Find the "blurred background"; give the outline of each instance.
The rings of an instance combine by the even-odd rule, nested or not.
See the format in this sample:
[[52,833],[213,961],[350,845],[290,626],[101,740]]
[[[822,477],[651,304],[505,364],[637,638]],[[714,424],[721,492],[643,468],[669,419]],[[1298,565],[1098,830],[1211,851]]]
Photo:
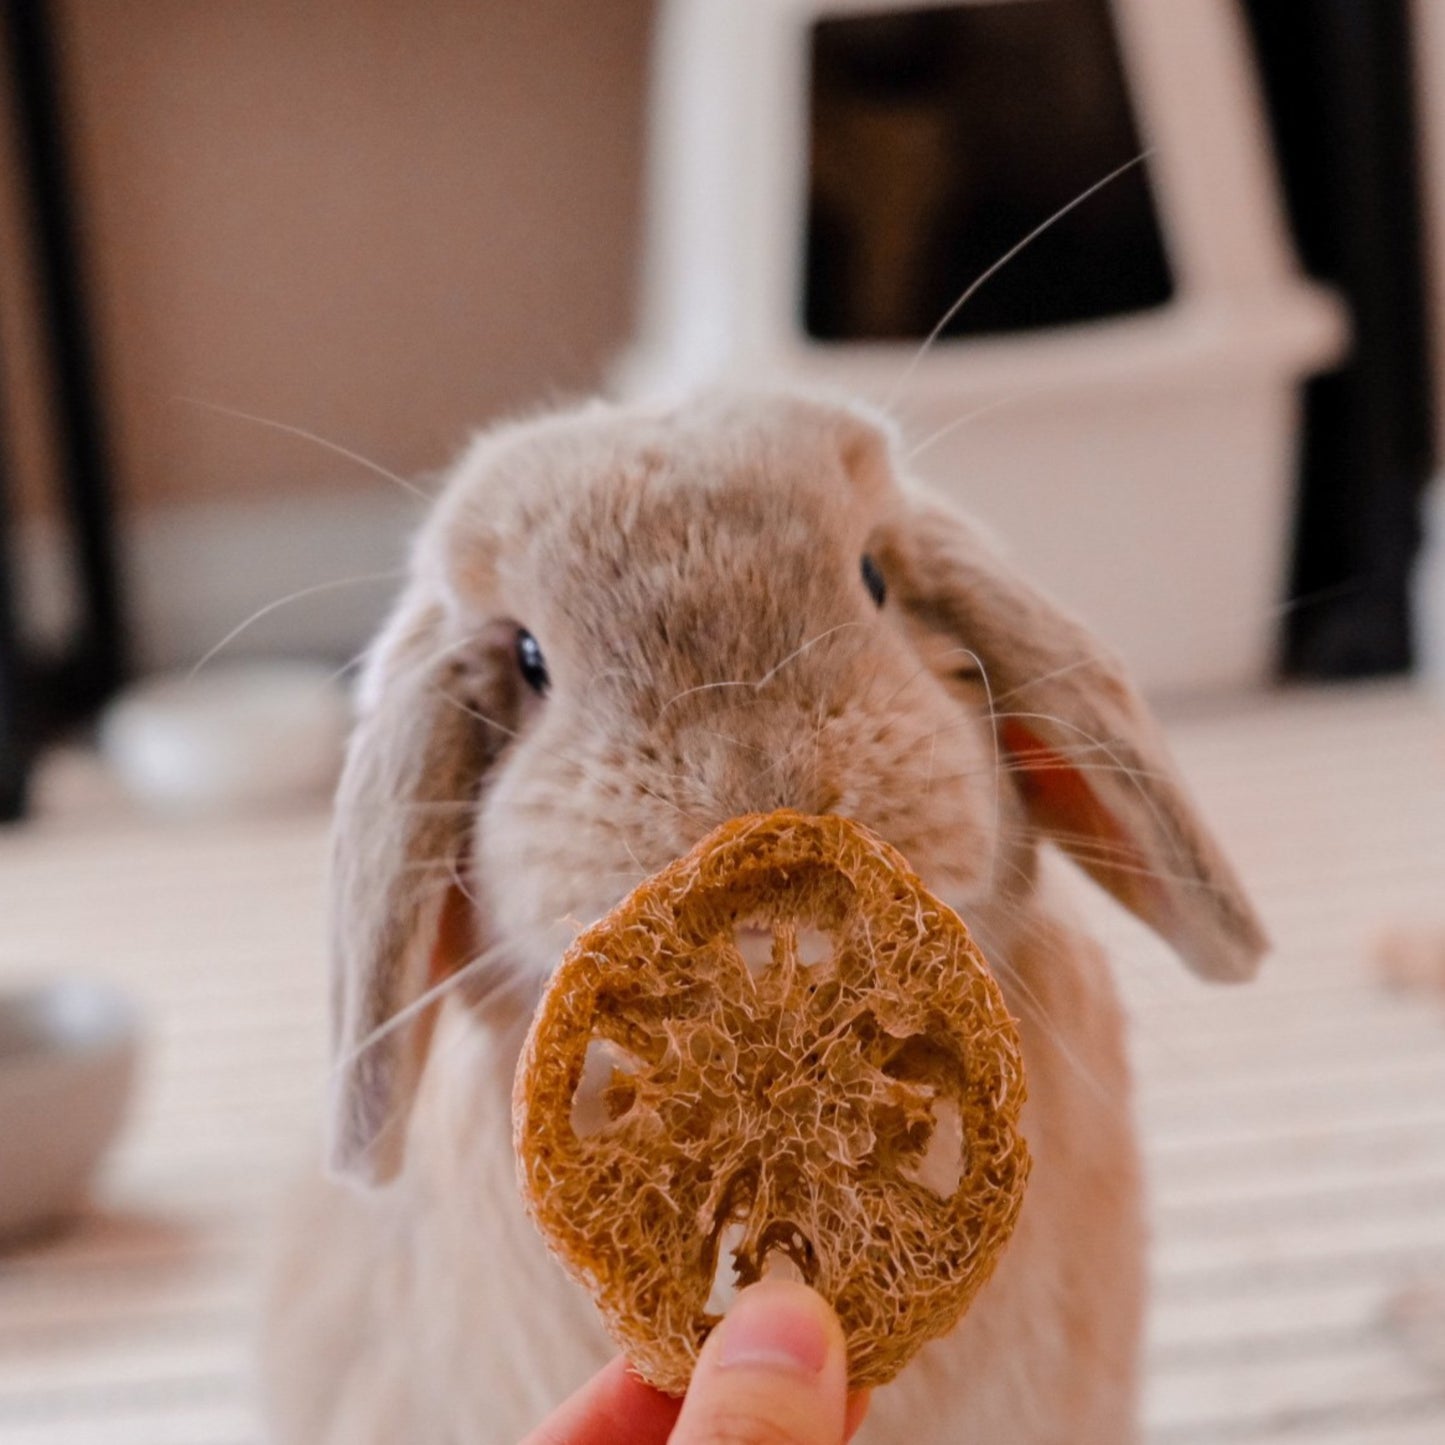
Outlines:
[[[1158,549],[1199,521],[1200,493],[1254,511],[1217,542],[1248,550],[1267,529],[1263,582],[1230,604],[1238,615],[1293,599],[1292,613],[1270,630],[1256,617],[1247,665],[1170,669],[1142,639],[1124,638],[1173,691],[1261,679],[1276,667],[1316,676],[1400,670],[1413,659],[1405,599],[1420,491],[1434,459],[1434,229],[1445,173],[1432,73],[1445,63],[1434,4],[1234,6],[1242,35],[1219,37],[1193,13],[1086,0],[929,7],[742,5],[731,48],[705,45],[716,7],[677,5],[661,28],[674,84],[653,83],[654,4],[431,5],[412,16],[378,5],[95,4],[24,6],[20,84],[35,71],[29,32],[51,53],[44,91],[10,107],[0,218],[11,590],[21,631],[54,640],[74,621],[73,556],[63,518],[75,428],[63,402],[79,388],[95,438],[79,461],[104,479],[128,662],[141,667],[192,662],[246,614],[296,590],[394,566],[411,511],[377,468],[423,479],[445,467],[472,429],[512,410],[597,389],[776,372],[845,384],[896,411],[916,442],[935,418],[966,423],[925,465],[998,521],[1109,632],[1138,628],[1075,580],[1079,517],[1103,514],[1094,555]],[[1142,461],[1112,468],[1133,515],[1092,490],[1088,427],[1060,427],[1055,451],[1011,462],[1039,411],[1093,411],[1109,368],[1125,415],[1145,396],[1181,416],[1155,428]],[[368,633],[387,583],[323,592],[260,621],[237,648],[289,647],[346,657]],[[951,321],[929,367],[889,398],[910,354],[964,288],[1049,215],[1146,150],[1150,153],[1011,261]],[[1215,479],[1188,475],[1198,446],[1211,450]],[[295,427],[370,460],[370,467],[285,430]],[[1302,382],[1326,373],[1348,378],[1315,388],[1297,417]],[[1029,520],[1051,507],[1058,536]]]
[[[1445,984],[1432,997],[1429,931],[1445,919],[1445,558],[1429,529],[1445,395],[1445,5],[1438,0],[1020,0],[921,5],[852,0],[447,0],[289,4],[274,0],[8,0],[0,46],[0,814],[0,1092],[0,1258],[0,1440],[237,1442],[257,1438],[244,1347],[269,1201],[307,1152],[324,1065],[322,881],[325,799],[345,724],[346,670],[383,613],[427,494],[472,431],[498,417],[601,390],[626,397],[739,379],[835,385],[891,412],[915,470],[990,523],[1032,576],[1081,611],[1124,656],[1173,724],[1186,770],[1264,903],[1280,948],[1275,968],[1248,999],[1200,991],[1104,909],[1133,1009],[1160,1236],[1148,1406],[1151,1441],[1425,1442],[1445,1428],[1445,1345],[1428,1343],[1445,1256]],[[37,1242],[25,1229],[79,1212],[80,1226]],[[952,302],[1009,256],[956,314]]]

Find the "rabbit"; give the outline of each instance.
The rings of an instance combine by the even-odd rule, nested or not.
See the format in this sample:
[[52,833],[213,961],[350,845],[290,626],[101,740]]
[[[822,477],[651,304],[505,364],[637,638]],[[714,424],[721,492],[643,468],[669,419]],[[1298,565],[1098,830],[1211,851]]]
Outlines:
[[789,392],[708,392],[671,405],[590,404],[499,426],[464,454],[417,539],[408,583],[362,669],[356,726],[335,811],[331,975],[335,1047],[328,1175],[306,1182],[293,1205],[269,1288],[262,1365],[269,1417],[278,1445],[465,1441],[512,1445],[614,1352],[590,1301],[549,1255],[525,1215],[516,1186],[509,1109],[514,1066],[532,1007],[571,936],[725,819],[780,807],[848,815],[884,837],[971,927],[1018,1019],[1030,1093],[1022,1121],[1035,1165],[1015,1235],[968,1315],[875,1395],[861,1442],[1123,1445],[1134,1439],[1146,1239],[1121,1008],[1102,951],[1066,920],[1038,866],[1041,843],[1052,841],[1207,979],[1245,980],[1266,950],[1263,930],[1234,873],[1196,815],[1151,718],[1117,663],[953,508],[908,481],[893,424],[850,400]]

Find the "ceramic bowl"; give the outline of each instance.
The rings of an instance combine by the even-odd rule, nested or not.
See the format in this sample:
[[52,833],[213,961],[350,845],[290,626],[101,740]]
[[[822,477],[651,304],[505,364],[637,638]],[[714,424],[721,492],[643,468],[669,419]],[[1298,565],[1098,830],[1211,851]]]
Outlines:
[[292,805],[328,796],[339,774],[350,717],[346,694],[329,667],[297,660],[261,659],[230,664],[213,663],[194,675],[166,675],[138,682],[118,695],[103,712],[99,732],[100,749],[125,790],[146,806],[168,814],[230,814]]

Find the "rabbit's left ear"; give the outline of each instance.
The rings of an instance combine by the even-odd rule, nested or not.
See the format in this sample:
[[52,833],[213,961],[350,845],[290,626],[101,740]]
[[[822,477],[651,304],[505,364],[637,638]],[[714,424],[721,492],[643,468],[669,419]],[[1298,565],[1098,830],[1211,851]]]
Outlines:
[[[911,491],[877,551],[893,596],[923,625],[952,639],[982,664],[992,696],[1000,749],[1032,821],[1101,885],[1164,938],[1196,973],[1221,981],[1252,977],[1268,944],[1263,928],[1230,865],[1196,813],[1154,720],[1119,665],[1083,627],[1017,575],[954,510],[935,499]],[[959,655],[959,671],[969,670],[970,656]]]
[[473,801],[503,736],[492,720],[505,714],[509,705],[503,670],[488,656],[458,642],[445,626],[448,607],[432,575],[413,580],[370,654],[361,687],[360,712],[336,799],[331,880],[333,1064],[330,1158],[334,1171],[361,1184],[384,1184],[401,1169],[408,1117],[429,1044],[435,1009],[416,1009],[429,988],[463,965],[481,928],[459,881],[466,870]]

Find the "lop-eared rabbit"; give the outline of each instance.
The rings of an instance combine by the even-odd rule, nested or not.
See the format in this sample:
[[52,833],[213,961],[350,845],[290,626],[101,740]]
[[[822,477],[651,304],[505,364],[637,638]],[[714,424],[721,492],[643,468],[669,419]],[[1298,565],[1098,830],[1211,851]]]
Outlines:
[[1206,978],[1237,981],[1253,973],[1265,943],[1251,905],[1189,801],[1153,721],[1118,665],[1092,636],[1028,584],[957,511],[909,483],[889,427],[853,405],[789,394],[723,395],[653,409],[595,404],[502,427],[478,440],[457,466],[416,543],[410,580],[368,659],[334,826],[332,1175],[309,1184],[289,1220],[268,1309],[264,1364],[272,1429],[281,1445],[512,1444],[613,1352],[590,1302],[550,1257],[525,1216],[515,1181],[509,1105],[514,1065],[534,1002],[572,935],[726,818],[781,807],[851,816],[887,839],[975,931],[1019,1023],[1030,1091],[1023,1122],[1035,1165],[1015,1237],[969,1314],[876,1396],[860,1441],[915,1445],[1125,1445],[1134,1438],[1145,1235],[1120,1004],[1101,950],[1068,923],[1040,880],[1039,847],[1054,843]]

